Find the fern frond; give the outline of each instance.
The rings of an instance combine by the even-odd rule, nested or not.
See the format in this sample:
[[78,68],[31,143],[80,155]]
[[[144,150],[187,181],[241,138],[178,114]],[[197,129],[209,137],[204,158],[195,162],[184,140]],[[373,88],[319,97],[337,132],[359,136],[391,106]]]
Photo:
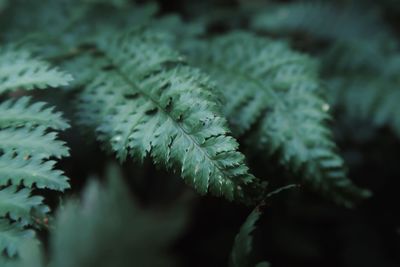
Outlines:
[[[56,133],[47,131],[51,129],[60,130],[66,129],[70,126],[62,119],[61,113],[54,112],[53,108],[45,108],[45,103],[41,102],[30,104],[30,97],[22,97],[17,100],[10,100],[0,103],[0,183],[1,187],[0,192],[0,252],[10,257],[16,256],[22,244],[26,241],[28,236],[32,237],[33,231],[24,229],[24,226],[30,226],[37,223],[35,218],[43,218],[50,210],[43,202],[43,197],[31,195],[31,189],[37,188],[41,189],[46,188],[61,191],[69,188],[68,180],[61,171],[53,169],[56,162],[50,158],[58,158],[68,155],[68,150],[63,142],[56,140]],[[72,79],[70,75],[50,68],[49,64],[32,58],[27,52],[9,47],[0,51],[0,94],[20,89],[29,90],[37,88],[42,89],[65,85]]]
[[61,117],[61,113],[53,113],[53,109],[43,109],[45,103],[37,103],[29,106],[29,97],[24,97],[14,102],[10,100],[0,104],[0,110],[4,111],[0,117],[0,185],[6,185],[11,184],[17,186],[22,184],[27,187],[48,188],[61,191],[69,187],[67,178],[63,176],[61,171],[52,170],[56,161],[44,160],[54,156],[58,158],[68,155],[68,150],[63,142],[56,140],[56,133],[46,133],[47,128],[65,129],[69,126]]
[[[131,27],[134,25],[148,25],[159,9],[155,2],[138,5],[134,1],[118,0],[109,1],[99,0],[43,0],[39,2],[34,2],[22,0],[14,0],[11,10],[8,11],[4,19],[7,26],[7,30],[2,37],[12,43],[18,42],[24,45],[31,51],[44,57],[51,59],[56,59],[57,63],[63,63],[64,60],[78,59],[82,53],[80,53],[81,45],[91,43],[97,36],[107,32],[117,32],[121,29]],[[82,71],[88,71],[88,69],[78,68]],[[71,73],[75,72],[74,68]]]
[[32,222],[32,217],[34,210],[42,214],[49,212],[49,208],[43,204],[43,197],[39,196],[31,196],[31,191],[26,188],[19,190],[14,186],[10,186],[0,190],[0,217],[4,217],[9,216],[9,218],[15,221],[19,221],[21,224],[25,225]]
[[[65,34],[70,34],[67,30],[81,19],[85,15],[87,14],[89,5],[84,4],[82,0],[47,0],[37,1],[13,0],[10,11],[5,16],[8,30],[5,34],[7,39],[10,38],[14,41],[35,35],[45,38],[52,42],[56,41],[61,46],[70,42],[69,38],[65,38]],[[58,37],[58,40],[53,39]]]
[[395,39],[384,42],[378,39],[365,42],[361,40],[337,43],[325,52],[322,58],[323,74],[329,85],[328,95],[331,103],[336,110],[341,111],[343,115],[342,122],[349,124],[362,122],[372,130],[375,130],[385,126],[391,128],[396,135],[400,136],[400,121],[398,115],[400,111],[396,102],[400,95],[399,87],[400,83],[399,75],[400,71],[400,57],[398,51],[398,47]]
[[347,177],[345,168],[342,159],[336,154],[336,148],[325,122],[331,117],[327,111],[329,106],[320,96],[321,85],[317,77],[317,69],[315,63],[308,57],[290,50],[287,44],[257,37],[247,33],[233,33],[218,38],[208,43],[195,54],[198,64],[209,71],[217,82],[225,100],[223,110],[238,137],[252,129],[252,140],[257,140],[255,145],[271,154],[279,154],[281,163],[295,172],[300,172],[306,183],[317,191],[331,195],[336,201],[348,205],[352,204],[352,198],[366,197],[368,193],[355,187]]
[[61,72],[56,69],[51,67],[48,63],[32,58],[28,52],[24,51],[19,51],[12,47],[10,48],[3,48],[0,52],[0,94],[5,92],[12,91],[19,89],[31,90],[36,88],[43,89],[50,87],[56,87],[68,85],[69,82],[72,81],[72,76],[68,74]]
[[57,134],[54,132],[47,133],[46,128],[42,126],[33,129],[27,128],[8,128],[0,131],[0,150],[10,154],[15,153],[27,156],[33,155],[38,158],[42,159],[52,157],[58,158],[59,159],[63,157],[69,156],[69,151],[64,142],[57,140]]
[[25,127],[39,126],[39,125],[56,130],[66,130],[69,126],[62,117],[62,114],[59,112],[54,112],[54,107],[46,108],[45,109],[46,103],[42,102],[37,102],[30,104],[30,97],[22,97],[17,100],[8,100],[0,103],[0,128],[12,127],[16,127],[27,126]]
[[332,102],[338,110],[344,112],[346,116],[346,120],[351,121],[365,122],[370,126],[377,129],[387,126],[392,129],[395,134],[400,138],[400,117],[399,119],[400,109],[397,101],[400,96],[399,86],[400,82],[395,77],[391,78],[380,76],[376,78],[364,78],[367,76],[357,77],[353,77],[332,77],[329,81],[331,91],[330,96]]
[[0,266],[5,267],[41,267],[46,266],[44,258],[44,253],[41,244],[34,239],[30,238],[25,238],[23,242],[17,248],[18,252],[18,258],[10,258],[0,257]]
[[157,164],[163,164],[180,172],[187,183],[191,184],[196,190],[203,194],[209,191],[215,195],[222,195],[229,199],[234,199],[243,194],[242,186],[253,181],[253,176],[248,173],[248,169],[244,162],[244,157],[238,150],[238,143],[230,135],[225,120],[220,112],[211,88],[201,73],[184,65],[182,58],[155,34],[139,31],[135,31],[99,44],[99,49],[109,61],[108,70],[104,70],[85,90],[80,97],[80,109],[79,116],[84,125],[95,127],[99,135],[99,140],[106,141],[121,160],[125,159],[128,154],[139,160],[150,154]]
[[[85,187],[82,202],[70,200],[57,213],[54,230],[50,242],[51,259],[49,267],[91,266],[120,267],[131,266],[176,266],[173,260],[165,251],[167,247],[181,232],[187,217],[186,206],[179,205],[172,209],[154,212],[148,209],[144,210],[132,199],[127,186],[116,172],[112,172],[106,185],[101,185],[96,181],[92,181]],[[75,234],[76,229],[80,229],[80,235]]]
[[28,240],[32,240],[35,235],[34,231],[24,229],[20,223],[9,223],[9,221],[5,219],[0,219],[0,251],[4,251],[11,257],[16,256],[19,250],[23,245],[24,242]]
[[28,158],[30,157],[15,156],[11,153],[0,155],[0,177],[2,178],[0,181],[0,185],[6,185],[11,182],[11,184],[16,185],[22,184],[26,187],[32,188],[34,186],[40,189],[46,188],[61,191],[69,188],[68,178],[64,176],[62,171],[54,170],[55,161],[42,161],[42,159],[34,157]]
[[[233,247],[231,252],[230,259],[230,267],[250,267],[249,257],[252,250],[253,243],[253,239],[252,234],[256,227],[256,224],[262,214],[262,213],[258,207],[251,212],[251,213],[247,218],[241,227],[239,233],[236,235]],[[256,265],[257,266],[269,266],[268,262],[263,262]]]
[[368,9],[359,7],[355,5],[345,6],[340,6],[330,1],[302,1],[275,5],[265,10],[254,16],[251,20],[251,26],[254,30],[272,32],[281,34],[283,33],[304,32],[309,34],[314,37],[332,40],[346,40],[358,38],[359,39],[369,40],[373,38],[381,37],[390,34],[383,25],[383,23],[374,12],[368,12]]
[[92,79],[102,68],[102,66],[106,65],[106,62],[99,62],[99,60],[94,60],[92,56],[87,54],[83,54],[83,55],[67,60],[62,64],[63,69],[64,69],[75,75],[74,76],[74,79],[70,86],[67,89],[69,90],[78,89],[83,87],[90,83]]

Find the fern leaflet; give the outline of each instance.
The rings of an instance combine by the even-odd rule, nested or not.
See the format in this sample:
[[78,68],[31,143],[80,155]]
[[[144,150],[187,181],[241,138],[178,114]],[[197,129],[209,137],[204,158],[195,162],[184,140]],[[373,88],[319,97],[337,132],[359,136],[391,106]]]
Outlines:
[[[230,267],[247,267],[251,266],[249,260],[249,256],[252,250],[253,242],[252,232],[255,230],[257,222],[262,214],[260,207],[256,207],[251,213],[245,221],[241,227],[239,233],[236,235],[233,247],[231,252],[230,259]],[[266,262],[261,262],[256,265],[256,267],[266,267],[271,266]]]
[[47,128],[51,128],[57,130],[65,130],[70,126],[62,118],[62,114],[58,112],[54,112],[54,108],[45,108],[46,103],[42,102],[36,102],[32,104],[29,103],[30,99],[29,97],[22,97],[15,101],[13,100],[8,100],[0,103],[0,123],[0,128],[17,127],[25,126],[30,127],[35,127],[40,125]]
[[10,47],[12,48],[3,48],[0,52],[0,94],[10,91],[14,91],[18,89],[32,90],[36,88],[41,89],[52,87],[65,86],[72,80],[72,76],[50,67],[48,63],[31,58],[30,54],[25,51],[18,51],[17,49]]
[[26,188],[19,190],[14,186],[10,186],[0,190],[0,217],[4,217],[8,215],[10,219],[15,221],[20,220],[21,224],[26,225],[32,221],[32,210],[37,210],[38,213],[43,214],[48,212],[49,208],[43,204],[43,197],[37,196],[31,196],[31,191]]
[[25,230],[20,223],[11,223],[6,219],[0,219],[0,250],[5,252],[11,257],[16,256],[20,247],[22,246],[24,241],[34,238],[34,231],[30,230]]

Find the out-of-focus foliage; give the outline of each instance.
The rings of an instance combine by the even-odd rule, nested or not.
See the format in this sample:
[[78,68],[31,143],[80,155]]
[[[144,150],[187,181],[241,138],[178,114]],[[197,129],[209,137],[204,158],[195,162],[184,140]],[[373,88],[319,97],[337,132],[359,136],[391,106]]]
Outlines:
[[330,100],[334,107],[346,112],[344,120],[367,121],[374,127],[390,126],[399,135],[398,107],[395,103],[399,93],[399,85],[398,74],[400,70],[399,51],[398,44],[392,30],[385,24],[380,13],[369,3],[355,2],[349,5],[325,1],[302,1],[285,4],[278,4],[272,8],[262,12],[252,18],[251,27],[258,31],[267,32],[273,32],[283,35],[294,33],[302,33],[315,40],[330,40],[328,47],[319,52],[323,74],[328,83],[328,88],[327,92]]
[[112,169],[106,185],[101,185],[96,181],[91,181],[83,191],[82,201],[70,200],[58,211],[50,243],[51,247],[50,251],[51,255],[49,266],[60,267],[76,266],[77,267],[102,266],[106,267],[131,266],[177,266],[173,258],[168,255],[167,249],[181,232],[186,220],[186,215],[184,202],[168,210],[160,211],[142,210],[138,203],[132,199],[126,185],[122,181],[120,176]]
[[45,263],[42,257],[43,252],[41,247],[34,243],[27,242],[21,249],[21,261],[8,261],[5,266],[39,266],[60,267],[75,266],[79,267],[102,266],[106,267],[133,266],[176,266],[177,262],[167,249],[170,245],[181,233],[187,219],[187,205],[183,199],[174,207],[163,211],[151,210],[143,210],[132,198],[117,169],[113,166],[109,171],[107,183],[103,185],[92,179],[83,191],[82,199],[70,199],[58,209],[52,229],[52,237],[50,241],[50,256],[49,263]]
[[[259,219],[262,214],[260,210],[260,206],[255,208],[245,221],[236,237],[235,236],[235,241],[232,250],[230,260],[230,267],[242,267],[251,266],[250,263],[249,257],[252,250],[253,241],[252,234],[255,229],[255,225]],[[266,262],[261,262],[256,265],[256,267],[266,267],[271,266]]]

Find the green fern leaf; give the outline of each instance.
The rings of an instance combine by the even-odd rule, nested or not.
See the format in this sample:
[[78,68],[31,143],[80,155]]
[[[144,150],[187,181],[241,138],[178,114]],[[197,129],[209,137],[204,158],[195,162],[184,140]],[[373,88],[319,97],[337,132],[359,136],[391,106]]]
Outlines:
[[184,179],[203,195],[209,191],[215,195],[222,195],[229,199],[233,199],[243,194],[243,185],[250,183],[253,179],[244,163],[244,156],[237,150],[238,144],[229,134],[225,119],[220,115],[219,109],[206,78],[196,70],[185,66],[180,56],[156,35],[151,33],[138,31],[127,34],[117,38],[100,43],[99,49],[109,61],[108,68],[93,81],[80,96],[80,119],[83,124],[97,129],[99,140],[108,143],[120,159],[124,160],[128,154],[139,160],[150,154],[156,163],[165,165],[181,172]]
[[[148,209],[142,209],[131,196],[127,186],[114,168],[110,173],[109,179],[104,186],[95,181],[91,181],[85,188],[82,201],[78,202],[73,200],[68,201],[57,213],[53,235],[51,235],[50,246],[51,256],[50,267],[93,266],[115,267],[136,266],[176,266],[165,250],[181,232],[187,217],[186,205],[179,203],[175,208],[155,211]],[[75,234],[77,229],[80,229],[80,235]]]
[[[236,235],[233,247],[231,252],[230,259],[230,267],[250,267],[249,256],[252,250],[253,243],[253,239],[252,234],[256,227],[255,223],[256,224],[262,214],[258,206],[257,208],[253,210],[244,223],[241,227],[239,233]],[[256,265],[257,266],[269,266],[268,262],[263,262]]]
[[54,112],[54,108],[44,108],[47,103],[41,102],[37,102],[29,105],[30,97],[22,97],[17,100],[8,100],[0,103],[0,128],[25,126],[28,127],[37,126],[39,125],[56,130],[66,130],[69,126],[62,117],[62,114],[59,112]]
[[27,158],[18,156],[16,157],[11,154],[3,154],[0,158],[0,177],[2,178],[0,181],[0,185],[6,185],[10,182],[15,185],[23,184],[26,187],[32,188],[34,186],[40,189],[46,188],[61,191],[69,188],[68,180],[61,171],[55,170],[53,168],[56,162],[54,161],[47,161],[43,162],[41,159],[33,157],[31,158]]
[[[30,97],[22,97],[17,100],[10,100],[0,103],[0,185],[4,187],[0,191],[0,251],[9,257],[17,256],[19,250],[24,242],[31,238],[34,232],[23,228],[24,226],[37,224],[37,220],[42,219],[49,212],[49,208],[43,204],[43,197],[31,195],[31,189],[35,188],[42,189],[46,188],[61,191],[69,188],[68,180],[61,171],[53,169],[56,162],[50,158],[60,158],[69,154],[68,150],[63,142],[56,140],[57,134],[47,129],[62,130],[70,127],[62,118],[60,113],[54,112],[53,108],[45,108],[45,103],[41,102],[30,104]],[[51,68],[47,63],[31,58],[27,52],[10,47],[0,50],[0,94],[21,89],[29,90],[37,88],[41,89],[65,85],[71,80],[71,76]]]
[[46,266],[44,259],[43,250],[41,244],[34,239],[29,238],[25,238],[23,242],[17,247],[18,252],[18,258],[11,258],[0,257],[0,266],[5,267],[41,267]]
[[67,86],[72,80],[72,76],[50,67],[49,63],[32,58],[28,52],[24,51],[19,51],[14,48],[3,48],[0,52],[0,94],[9,91],[13,91],[19,89],[31,90],[36,88],[41,89],[52,87]]
[[[341,119],[345,124],[352,125],[359,123],[365,124],[372,131],[386,126],[392,129],[397,136],[400,136],[400,120],[398,115],[400,111],[397,101],[400,96],[399,88],[400,82],[398,73],[400,73],[400,57],[395,44],[384,42],[384,40],[374,40],[370,42],[358,41],[339,43],[332,46],[324,55],[322,64],[326,67],[323,72],[329,85],[328,96],[334,108],[341,111],[343,115]],[[357,131],[358,134],[354,136],[360,141],[361,139],[361,132]],[[365,131],[365,137],[370,136],[371,131]]]
[[[48,188],[62,191],[69,187],[66,177],[62,175],[62,172],[53,170],[55,162],[50,160],[43,161],[53,156],[58,158],[68,155],[68,151],[63,142],[57,141],[55,133],[46,133],[47,128],[63,129],[69,127],[67,123],[62,119],[60,113],[54,113],[52,108],[43,109],[45,103],[39,102],[29,106],[29,98],[24,97],[14,102],[10,100],[0,104],[0,110],[4,111],[0,117],[0,136],[4,138],[0,143],[0,148],[1,152],[0,159],[0,185],[6,185],[10,181],[15,185],[22,183],[29,188],[35,185],[39,188]],[[19,141],[18,138],[24,138]]]
[[4,251],[11,257],[16,256],[19,250],[23,245],[24,241],[31,240],[35,235],[34,231],[30,230],[25,230],[19,223],[15,223],[11,224],[5,219],[0,219],[0,251]]
[[224,112],[238,137],[250,131],[250,140],[257,140],[254,145],[271,154],[279,154],[281,163],[295,172],[300,172],[306,183],[317,191],[330,195],[338,202],[347,205],[351,205],[353,199],[369,196],[369,193],[355,187],[347,177],[342,159],[336,153],[336,148],[326,122],[331,116],[326,112],[329,106],[320,96],[320,83],[318,79],[316,64],[307,56],[291,51],[285,43],[272,41],[254,36],[250,34],[238,32],[218,38],[200,48],[193,57],[198,64],[209,71],[217,82],[225,100]]
[[330,85],[330,99],[334,106],[344,112],[345,118],[349,123],[360,122],[365,122],[373,129],[378,129],[387,126],[400,138],[400,119],[398,115],[400,111],[397,101],[400,96],[399,87],[400,83],[397,79],[397,74],[389,78],[382,73],[378,77],[372,76],[360,76],[336,76],[332,77],[328,80]]
[[27,128],[7,128],[0,131],[0,150],[10,154],[15,153],[20,154],[18,155],[33,156],[43,159],[51,157],[54,157],[59,159],[63,157],[69,156],[69,151],[64,142],[57,140],[57,134],[54,132],[47,133],[45,127],[41,126],[33,129]]
[[8,215],[11,220],[18,221],[24,225],[32,222],[33,211],[36,211],[42,214],[49,212],[49,208],[43,204],[43,197],[39,196],[31,196],[31,191],[26,188],[19,190],[14,186],[10,186],[0,190],[0,217],[4,217]]
[[314,37],[331,40],[348,40],[357,38],[367,40],[390,35],[384,25],[375,12],[371,12],[372,9],[362,8],[354,4],[342,7],[330,1],[316,1],[301,1],[276,5],[263,11],[251,18],[251,27],[256,30],[265,32],[272,32],[280,34],[298,32],[307,33]]

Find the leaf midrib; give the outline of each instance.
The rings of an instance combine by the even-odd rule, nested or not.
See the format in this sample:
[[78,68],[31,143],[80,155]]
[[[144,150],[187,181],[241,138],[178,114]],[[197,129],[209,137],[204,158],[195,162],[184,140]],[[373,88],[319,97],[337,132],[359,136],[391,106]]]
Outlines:
[[[152,102],[157,108],[163,112],[166,117],[169,117],[174,124],[182,133],[188,139],[201,151],[202,151],[205,156],[211,163],[222,175],[222,177],[226,177],[226,179],[231,180],[232,177],[228,177],[228,175],[225,175],[225,171],[221,169],[221,168],[209,154],[204,149],[197,141],[193,139],[191,135],[187,132],[183,128],[165,109],[158,103],[158,101],[148,94],[138,86],[135,82],[131,81],[125,73],[117,66],[115,66],[115,70],[117,74],[121,76],[124,81],[134,88],[141,94],[146,98]],[[107,58],[110,62],[114,62],[111,58],[107,56],[107,52],[105,54]],[[209,189],[209,180],[207,183],[207,192]],[[213,177],[209,174],[209,178]]]

